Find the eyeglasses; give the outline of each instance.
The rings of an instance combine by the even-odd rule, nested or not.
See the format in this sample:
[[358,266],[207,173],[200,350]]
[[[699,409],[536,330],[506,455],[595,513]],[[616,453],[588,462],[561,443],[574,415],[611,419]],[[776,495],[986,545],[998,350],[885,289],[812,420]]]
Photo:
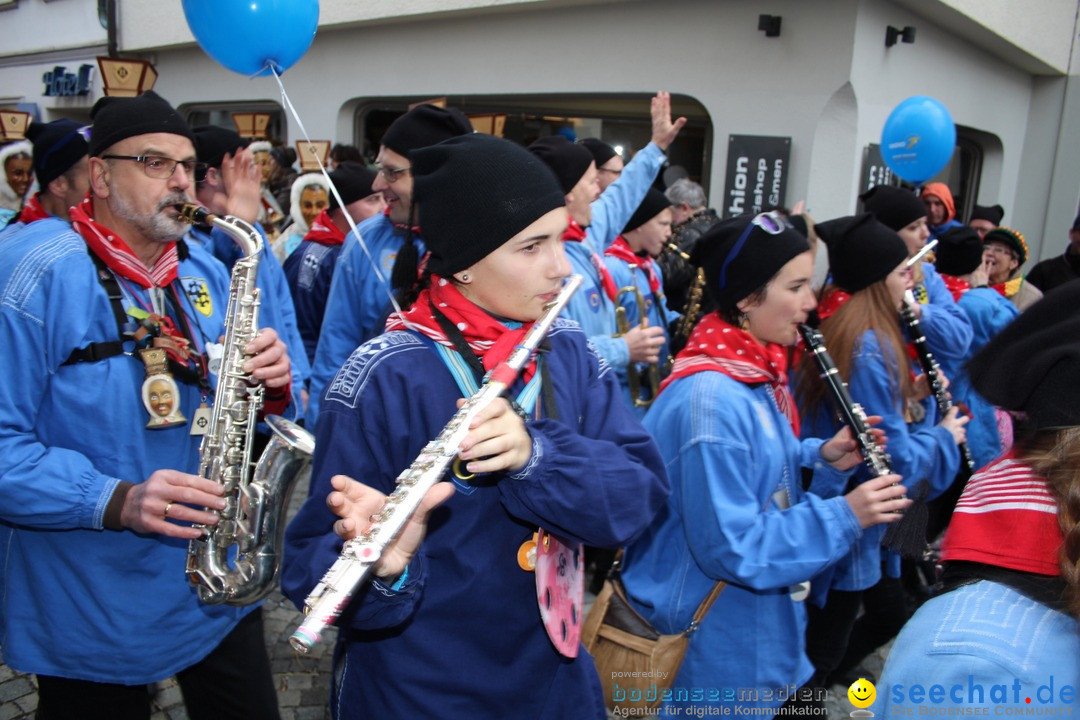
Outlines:
[[1012,257],[1016,257],[1013,250],[1007,246],[995,243],[990,243],[985,245],[984,246],[984,250],[997,254],[1006,254]]
[[792,227],[785,217],[776,210],[764,213],[760,213],[752,219],[736,241],[724,262],[721,268],[719,282],[721,289],[726,288],[726,272],[729,266],[739,254],[755,227],[759,228],[771,235],[777,235],[787,229]]
[[395,183],[407,172],[411,170],[411,167],[399,168],[397,169],[380,166],[376,168],[376,172],[384,178],[389,183]]
[[176,160],[166,157],[150,155],[134,156],[102,155],[102,159],[110,159],[129,160],[142,164],[145,173],[148,177],[156,179],[166,179],[172,177],[178,165],[183,166],[185,172],[190,176],[201,176],[205,178],[207,164],[189,160]]

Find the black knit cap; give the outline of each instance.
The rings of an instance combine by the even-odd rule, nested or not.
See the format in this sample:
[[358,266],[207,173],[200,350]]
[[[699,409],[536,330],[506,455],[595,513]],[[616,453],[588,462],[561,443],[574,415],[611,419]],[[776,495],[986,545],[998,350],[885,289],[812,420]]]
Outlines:
[[937,237],[939,243],[935,252],[935,266],[938,272],[946,275],[957,276],[963,276],[973,271],[981,264],[983,255],[983,243],[977,232],[968,226],[960,226],[951,228]]
[[671,207],[671,203],[662,192],[650,187],[642,201],[623,229],[623,233],[629,232],[640,227],[650,221],[665,209]]
[[220,168],[226,154],[234,155],[240,149],[248,147],[251,143],[250,139],[243,138],[234,130],[217,126],[203,125],[192,129],[195,139],[195,148],[198,161],[205,164],[209,167]]
[[67,119],[61,119],[46,123],[32,123],[25,134],[33,147],[33,166],[35,176],[41,188],[46,188],[50,182],[67,171],[88,154],[88,145],[82,133],[85,126],[81,123]]
[[545,163],[554,173],[564,194],[569,193],[576,185],[594,161],[592,153],[581,144],[573,143],[559,134],[540,138],[529,146],[528,150]]
[[430,271],[444,277],[469,267],[489,254],[551,210],[564,206],[564,196],[550,170],[528,151],[513,142],[485,134],[471,134],[452,138],[437,145],[415,150],[410,154],[414,184],[414,197],[425,244],[431,255],[427,266]]
[[133,98],[116,97],[103,97],[96,102],[91,111],[93,125],[87,153],[92,157],[98,157],[114,144],[130,137],[153,133],[167,133],[181,136],[195,142],[194,136],[188,125],[172,106],[151,89]]
[[780,216],[770,214],[762,221],[780,230],[775,235],[751,222],[758,216],[745,214],[715,224],[699,238],[691,254],[691,264],[704,268],[707,285],[721,310],[730,309],[763,286],[791,259],[810,249],[807,239],[781,218],[778,226],[772,218]]
[[886,278],[908,255],[906,244],[895,231],[880,222],[870,212],[854,216],[847,216],[815,224],[815,231],[828,247],[828,255],[833,283],[849,293],[854,293]]
[[444,108],[429,104],[422,104],[410,110],[395,120],[386,131],[381,140],[381,145],[404,157],[408,157],[411,151],[439,143],[449,138],[474,132],[472,125],[466,116],[455,108]]
[[[373,194],[372,186],[376,176],[376,172],[361,163],[346,161],[339,164],[335,170],[329,172],[330,178],[340,194],[345,205],[350,204]],[[338,205],[336,197],[331,193],[328,208],[330,210],[336,209]]]
[[895,231],[899,231],[922,217],[928,216],[926,206],[918,196],[911,192],[904,189],[886,185],[878,185],[868,190],[859,196],[863,203],[865,210],[870,213],[880,222]]
[[580,144],[590,151],[598,168],[607,162],[618,154],[612,146],[597,138],[586,138],[579,141]]
[[986,220],[992,223],[996,226],[1001,224],[1005,213],[1004,208],[1000,205],[985,206],[975,205],[972,211],[969,221],[979,219]]
[[1034,430],[1080,425],[1080,327],[1080,280],[1073,280],[1052,290],[1026,310],[986,344],[966,366],[975,389],[994,405],[1011,411],[1024,413]]

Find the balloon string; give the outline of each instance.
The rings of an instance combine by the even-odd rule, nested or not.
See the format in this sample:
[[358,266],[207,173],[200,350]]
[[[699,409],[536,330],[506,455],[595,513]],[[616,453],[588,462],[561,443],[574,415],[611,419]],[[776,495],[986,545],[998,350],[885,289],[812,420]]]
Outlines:
[[[319,154],[311,152],[328,184],[331,191],[336,200],[351,231],[357,240],[379,281],[386,290],[387,294],[394,309],[401,317],[406,326],[413,327],[407,319],[395,297],[392,289],[382,274],[369,249],[358,230],[354,221],[345,209],[346,205],[323,164]],[[288,108],[299,127],[310,149],[312,141],[299,115],[288,96],[280,76],[272,64],[268,63],[268,67],[278,83],[283,101]]]

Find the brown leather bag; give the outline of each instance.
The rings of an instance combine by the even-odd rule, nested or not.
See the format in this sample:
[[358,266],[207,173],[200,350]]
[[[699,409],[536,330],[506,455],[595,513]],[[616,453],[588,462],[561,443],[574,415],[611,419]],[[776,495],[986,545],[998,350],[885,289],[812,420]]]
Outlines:
[[617,570],[613,570],[591,608],[582,629],[582,642],[593,657],[603,686],[606,706],[625,715],[643,714],[645,708],[655,707],[662,702],[663,691],[672,685],[683,660],[689,640],[726,584],[719,580],[697,609],[690,624],[682,633],[666,635],[660,633],[631,606]]

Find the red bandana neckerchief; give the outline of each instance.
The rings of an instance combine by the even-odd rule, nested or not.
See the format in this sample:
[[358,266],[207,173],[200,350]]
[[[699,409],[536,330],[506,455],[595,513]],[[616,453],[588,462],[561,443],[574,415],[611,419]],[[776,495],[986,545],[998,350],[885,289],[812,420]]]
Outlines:
[[40,193],[35,193],[27,202],[23,208],[18,218],[19,222],[27,224],[52,217],[49,213],[45,211],[40,202]]
[[655,297],[660,287],[660,281],[655,271],[655,265],[652,258],[647,255],[636,255],[632,249],[621,234],[605,252],[606,256],[613,257],[624,261],[633,267],[643,270],[647,275],[651,291]]
[[[590,260],[599,277],[602,288],[611,301],[615,301],[618,291],[608,269],[599,255],[595,251],[590,251]],[[587,231],[571,218],[568,226],[562,237],[564,242],[575,242],[584,243]]]
[[850,294],[838,288],[834,288],[824,295],[818,304],[818,314],[821,321],[825,320],[833,314],[845,303],[851,298]]
[[145,288],[169,286],[177,277],[179,259],[175,242],[168,243],[167,248],[153,268],[148,270],[143,263],[117,234],[94,219],[92,204],[89,195],[80,204],[71,208],[70,215],[73,227],[84,239],[92,252],[110,269],[118,275]]
[[[425,335],[440,345],[456,349],[452,340],[446,336],[431,311],[432,305],[458,328],[471,349],[481,359],[485,370],[490,371],[507,358],[532,326],[531,321],[514,330],[509,329],[493,316],[467,299],[454,284],[432,273],[430,287],[423,289],[409,310],[389,315],[386,325],[386,331],[412,329]],[[522,375],[527,383],[535,372],[535,359],[523,371]]]
[[946,287],[953,295],[954,301],[958,301],[962,295],[972,288],[970,283],[956,276],[941,274],[941,277]]
[[660,385],[661,393],[674,379],[709,370],[720,372],[739,382],[752,385],[768,382],[772,387],[777,405],[789,422],[795,435],[799,436],[799,418],[787,381],[787,348],[777,344],[761,345],[748,333],[726,322],[716,312],[703,317],[695,327],[682,351],[677,355],[671,373]]
[[311,227],[303,239],[306,241],[312,241],[323,245],[334,246],[343,244],[345,237],[345,233],[341,231],[331,219],[327,210],[323,210],[312,223]]

